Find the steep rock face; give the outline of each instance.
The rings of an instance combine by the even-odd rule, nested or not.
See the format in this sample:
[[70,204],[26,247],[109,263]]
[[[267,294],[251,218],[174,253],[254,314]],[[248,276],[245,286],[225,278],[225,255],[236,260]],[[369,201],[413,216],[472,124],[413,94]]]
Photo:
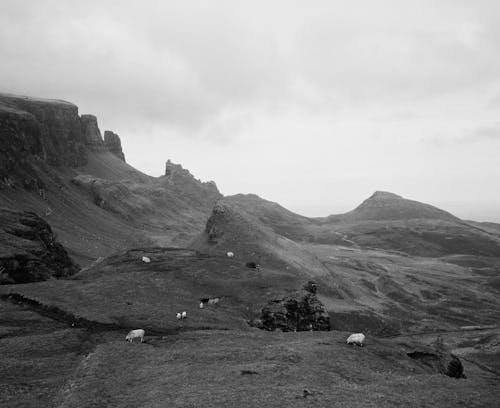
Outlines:
[[81,116],[82,131],[84,136],[86,145],[93,150],[103,150],[104,144],[100,130],[97,123],[97,118],[93,115],[86,114]]
[[54,277],[58,278],[70,276],[78,271],[79,267],[72,262],[63,246],[57,241],[49,225],[34,213],[15,211],[0,207],[0,284],[25,283],[44,280]]
[[0,174],[3,178],[11,176],[17,172],[23,173],[30,170],[29,160],[39,160],[54,166],[66,165],[75,167],[86,163],[85,141],[81,129],[81,125],[77,107],[71,103],[55,100],[45,100],[0,94]]
[[109,151],[119,158],[125,162],[125,157],[122,148],[120,137],[115,133],[111,131],[107,130],[104,133],[104,142],[105,146],[108,150]]
[[214,181],[202,182],[194,177],[188,170],[183,168],[180,164],[176,164],[168,160],[166,164],[165,175],[159,178],[160,183],[170,190],[175,192],[180,198],[189,200],[190,203],[197,208],[206,208],[207,202],[212,204],[222,197]]

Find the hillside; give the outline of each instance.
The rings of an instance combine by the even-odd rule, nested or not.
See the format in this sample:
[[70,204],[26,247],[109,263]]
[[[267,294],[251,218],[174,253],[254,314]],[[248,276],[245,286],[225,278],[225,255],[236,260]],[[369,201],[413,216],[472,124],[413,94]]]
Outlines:
[[221,197],[214,183],[202,183],[179,165],[167,162],[165,175],[158,178],[147,176],[126,163],[119,136],[107,130],[103,140],[95,115],[78,115],[78,108],[69,102],[0,94],[0,206],[8,208],[35,212],[49,222],[58,238],[78,263],[85,265],[100,257],[109,255],[121,249],[147,245],[183,245],[193,238],[202,228],[216,200]]
[[341,215],[335,216],[334,215],[327,217],[325,221],[341,221],[345,222],[350,221],[388,221],[399,220],[422,219],[429,219],[447,221],[459,221],[458,218],[447,212],[430,205],[411,200],[406,199],[400,196],[389,192],[377,191],[352,211]]
[[[0,367],[0,405],[11,407],[51,407],[276,406],[395,406],[449,407],[460,406],[492,406],[498,401],[500,370],[500,235],[496,224],[466,222],[440,209],[386,192],[377,192],[349,213],[321,218],[306,218],[253,194],[222,197],[214,182],[202,182],[181,166],[168,160],[163,177],[149,177],[127,164],[119,136],[110,130],[102,135],[95,115],[79,115],[77,107],[69,102],[0,95]],[[146,330],[145,344],[123,342],[128,331],[137,328]],[[347,346],[346,336],[360,331],[366,335],[365,347]],[[187,319],[176,318],[184,310]]]

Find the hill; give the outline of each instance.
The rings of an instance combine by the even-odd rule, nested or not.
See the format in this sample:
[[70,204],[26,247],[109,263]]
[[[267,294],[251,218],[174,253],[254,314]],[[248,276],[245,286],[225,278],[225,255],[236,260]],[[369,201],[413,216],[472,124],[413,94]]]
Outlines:
[[[499,294],[500,236],[495,225],[463,221],[443,210],[389,193],[377,192],[348,214],[308,219],[253,194],[222,197],[213,182],[202,183],[181,166],[167,161],[163,177],[149,177],[127,164],[118,134],[106,130],[103,140],[95,115],[78,115],[78,108],[69,102],[0,95],[0,267],[11,269],[1,271],[0,302],[0,405],[25,407],[150,406],[347,406],[493,406],[498,399],[500,368]],[[124,343],[126,332],[137,327],[146,330],[145,344]],[[365,347],[349,347],[344,340],[353,331],[367,334]],[[69,255],[85,266],[78,272]],[[22,273],[13,281],[11,271],[19,269]],[[178,320],[176,314],[187,311],[187,318]]]
[[356,208],[350,212],[337,216],[331,216],[327,217],[327,221],[376,221],[399,220],[422,219],[428,219],[448,221],[458,221],[458,218],[447,212],[430,205],[411,200],[406,199],[398,195],[389,192],[377,191]]
[[147,245],[183,245],[192,239],[202,228],[216,200],[221,197],[214,183],[204,183],[194,178],[187,170],[169,161],[166,165],[166,174],[158,178],[147,176],[126,163],[119,136],[107,130],[103,140],[95,115],[79,115],[77,106],[64,101],[40,99],[4,94],[0,94],[0,207],[34,212],[48,221],[60,241],[80,264],[85,265],[100,257],[109,255],[121,249]]

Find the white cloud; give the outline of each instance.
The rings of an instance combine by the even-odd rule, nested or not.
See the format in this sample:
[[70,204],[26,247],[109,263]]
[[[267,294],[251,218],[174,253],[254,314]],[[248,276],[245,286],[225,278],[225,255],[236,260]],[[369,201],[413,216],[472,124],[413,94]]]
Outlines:
[[[110,128],[120,133],[128,161],[149,173],[160,174],[167,157],[182,163],[200,178],[215,179],[224,192],[252,191],[282,202],[297,211],[316,215],[337,211],[378,189],[390,189],[417,199],[456,203],[475,192],[477,181],[492,183],[500,176],[499,168],[492,159],[499,110],[500,80],[500,3],[496,1],[352,1],[318,1],[307,5],[300,1],[188,1],[89,1],[78,3],[60,0],[34,1],[0,0],[0,74],[4,91],[70,100],[80,106],[80,112],[97,114],[102,128]],[[474,149],[467,151],[463,142],[473,139]],[[470,172],[463,177],[463,162],[470,163]],[[499,195],[490,194],[488,199],[500,202]]]

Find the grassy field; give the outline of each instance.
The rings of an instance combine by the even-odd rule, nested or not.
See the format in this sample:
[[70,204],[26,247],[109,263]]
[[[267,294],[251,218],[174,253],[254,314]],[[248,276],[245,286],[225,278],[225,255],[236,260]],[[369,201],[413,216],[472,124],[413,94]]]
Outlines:
[[[320,278],[319,296],[328,308],[334,332],[268,332],[249,327],[247,323],[270,300],[300,293],[309,276],[293,270],[270,268],[265,265],[259,270],[246,268],[245,259],[203,255],[191,250],[153,248],[132,250],[111,257],[69,279],[1,287],[0,360],[0,405],[11,407],[129,407],[221,407],[282,407],[286,406],[365,407],[417,406],[422,407],[492,407],[499,401],[500,331],[496,326],[474,328],[472,322],[491,323],[498,314],[498,303],[487,287],[484,260],[479,271],[437,259],[422,259],[375,251],[371,253],[350,248],[318,246],[308,250],[324,262],[328,273]],[[467,379],[448,378],[407,355],[421,346],[429,346],[436,342],[438,330],[447,348],[462,358]],[[395,332],[378,331],[403,316],[423,314],[432,304],[437,310],[432,319],[408,326],[400,325]],[[353,330],[367,333],[367,344],[364,348],[346,346],[345,339]],[[146,343],[129,344],[123,340],[131,328],[145,328]],[[221,303],[199,309],[199,298],[220,296]],[[461,293],[477,303],[450,303],[448,299]],[[175,313],[184,310],[189,314],[187,320],[177,321]],[[327,284],[330,280],[342,290],[343,298]],[[422,290],[441,294],[438,298],[422,294]],[[150,257],[151,263],[141,262],[142,255]],[[452,312],[465,316],[459,320]]]

